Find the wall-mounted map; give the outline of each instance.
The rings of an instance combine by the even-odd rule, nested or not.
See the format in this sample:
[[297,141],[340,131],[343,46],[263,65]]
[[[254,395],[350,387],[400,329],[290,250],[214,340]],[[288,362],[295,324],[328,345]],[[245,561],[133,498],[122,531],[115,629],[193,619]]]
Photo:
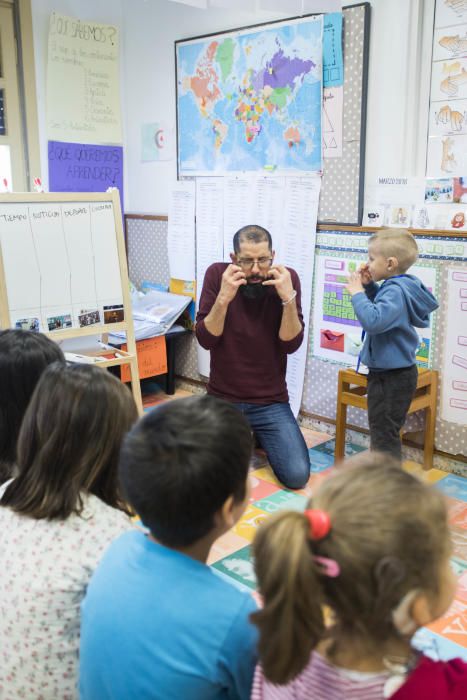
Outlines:
[[322,15],[214,35],[207,37],[176,42],[176,56],[178,152],[179,175],[202,175],[263,170],[268,173],[281,173],[299,171],[317,172],[322,170],[321,136],[322,74],[322,46],[323,22]]

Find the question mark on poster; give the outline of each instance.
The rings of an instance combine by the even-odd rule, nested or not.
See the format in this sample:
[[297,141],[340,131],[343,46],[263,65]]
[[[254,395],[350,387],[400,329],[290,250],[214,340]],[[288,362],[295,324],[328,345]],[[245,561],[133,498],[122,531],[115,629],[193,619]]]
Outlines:
[[114,46],[114,39],[117,33],[116,27],[110,26],[108,28],[108,34],[111,45]]

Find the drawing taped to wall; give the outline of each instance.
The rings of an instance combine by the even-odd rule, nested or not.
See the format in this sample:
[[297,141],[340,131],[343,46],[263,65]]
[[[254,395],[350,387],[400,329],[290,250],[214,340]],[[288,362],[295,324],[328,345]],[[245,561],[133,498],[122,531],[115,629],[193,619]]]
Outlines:
[[434,61],[451,59],[459,57],[463,57],[467,56],[467,24],[440,29],[436,29],[434,33],[433,56]]
[[467,22],[467,0],[437,0],[436,5],[435,28],[450,27],[453,25],[461,24],[463,22]]
[[453,100],[437,102],[432,103],[430,108],[429,127],[429,136],[445,136],[453,134],[463,134],[467,133],[467,99],[463,100]]
[[458,136],[447,136],[443,138],[430,136],[428,140],[427,167],[426,173],[428,177],[436,178],[450,176],[463,176],[467,171],[467,134]]
[[432,101],[439,101],[449,99],[462,99],[467,97],[467,58],[459,58],[452,61],[441,61],[433,63],[432,75],[431,96]]

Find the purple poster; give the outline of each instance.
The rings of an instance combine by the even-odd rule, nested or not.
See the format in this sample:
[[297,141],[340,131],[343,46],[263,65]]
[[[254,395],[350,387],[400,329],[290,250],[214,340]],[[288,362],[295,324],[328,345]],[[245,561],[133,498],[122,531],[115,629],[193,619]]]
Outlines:
[[121,205],[123,211],[123,148],[119,146],[112,146],[81,144],[56,141],[48,141],[49,192],[104,192],[110,187],[118,187],[120,194]]

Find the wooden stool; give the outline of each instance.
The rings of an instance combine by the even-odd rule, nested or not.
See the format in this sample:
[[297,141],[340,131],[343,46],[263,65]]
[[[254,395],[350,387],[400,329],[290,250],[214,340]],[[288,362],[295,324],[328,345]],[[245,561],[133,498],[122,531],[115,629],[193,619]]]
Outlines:
[[[336,460],[344,457],[346,424],[347,406],[353,406],[367,410],[367,376],[360,374],[351,369],[341,369],[338,375],[338,387],[336,421],[335,454]],[[438,371],[419,368],[416,391],[408,410],[409,414],[422,409],[426,410],[424,450],[424,469],[432,468],[433,462],[434,438],[437,396]]]

